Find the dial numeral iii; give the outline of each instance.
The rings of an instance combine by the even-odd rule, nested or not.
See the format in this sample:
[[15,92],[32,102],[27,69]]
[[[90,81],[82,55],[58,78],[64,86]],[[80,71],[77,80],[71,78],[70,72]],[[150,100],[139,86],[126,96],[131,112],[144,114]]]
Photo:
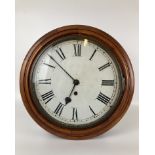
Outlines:
[[101,71],[110,66],[110,63],[108,63],[98,68],[99,70],[100,71]]
[[54,94],[52,90],[40,96],[42,97],[43,101],[47,101],[44,103],[47,104],[52,98],[53,100]]
[[81,56],[81,45],[79,44],[75,44],[73,45],[74,47],[74,52],[75,56]]
[[78,117],[77,108],[73,108],[72,120],[77,121],[78,121]]
[[63,110],[64,106],[62,103],[59,103],[59,104],[56,108],[54,112],[54,113],[59,115],[60,116]]
[[41,79],[43,80],[39,80],[39,84],[51,84],[51,79]]
[[97,98],[97,99],[106,105],[107,105],[110,100],[110,98],[100,92]]
[[102,85],[109,86],[113,86],[114,84],[114,80],[102,80]]
[[56,52],[63,61],[65,58],[66,58],[61,48],[58,48],[56,51]]

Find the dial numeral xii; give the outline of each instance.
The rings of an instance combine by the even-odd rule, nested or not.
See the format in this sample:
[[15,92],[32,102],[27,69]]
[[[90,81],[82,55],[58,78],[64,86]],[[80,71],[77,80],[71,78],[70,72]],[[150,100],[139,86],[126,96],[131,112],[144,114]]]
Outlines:
[[75,44],[73,45],[74,47],[74,55],[77,56],[81,56],[81,45],[79,44]]

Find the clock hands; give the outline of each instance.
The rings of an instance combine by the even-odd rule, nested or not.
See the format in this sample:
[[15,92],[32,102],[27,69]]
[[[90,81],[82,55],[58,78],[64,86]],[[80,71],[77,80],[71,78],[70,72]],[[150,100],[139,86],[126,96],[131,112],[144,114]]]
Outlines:
[[60,68],[73,80],[73,84],[74,84],[72,89],[68,97],[65,98],[65,105],[66,105],[71,102],[71,96],[77,84],[78,86],[80,82],[78,81],[80,80],[75,79],[62,67],[52,56],[48,54],[48,55]]
[[73,81],[73,83],[75,79],[62,67],[52,56],[48,54],[49,57],[62,69]]
[[69,95],[69,97],[66,97],[65,100],[66,104],[64,105],[67,105],[70,101],[71,103],[71,96],[77,84],[78,86],[80,82],[78,81],[80,80],[74,80],[73,83],[74,84],[72,89]]

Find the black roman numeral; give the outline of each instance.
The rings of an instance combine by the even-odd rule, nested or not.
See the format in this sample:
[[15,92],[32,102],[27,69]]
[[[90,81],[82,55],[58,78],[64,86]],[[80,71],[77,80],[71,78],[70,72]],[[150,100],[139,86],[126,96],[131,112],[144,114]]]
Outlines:
[[89,108],[90,110],[95,116],[96,114],[92,108],[91,107],[90,105]]
[[97,50],[98,49],[95,49],[89,60],[93,60],[92,59],[95,54]]
[[73,45],[74,47],[74,52],[75,56],[81,56],[81,45],[79,44],[75,44]]
[[100,92],[97,98],[97,99],[106,105],[107,105],[110,100],[110,98]]
[[52,68],[56,68],[55,67],[46,63],[42,63],[45,65]]
[[39,80],[39,84],[51,84],[51,79],[41,79],[43,80]]
[[52,98],[53,100],[54,94],[52,90],[40,96],[42,97],[43,101],[47,101],[44,103],[47,104]]
[[102,80],[102,85],[109,86],[113,86],[114,84],[114,80]]
[[56,108],[54,112],[54,113],[59,115],[60,116],[63,110],[64,106],[62,103],[59,103],[59,104]]
[[100,71],[101,71],[106,68],[110,66],[111,63],[108,63],[98,68],[99,70]]
[[72,120],[77,121],[78,121],[78,117],[77,108],[73,108]]
[[61,48],[58,48],[56,51],[56,52],[63,61],[65,58],[66,58],[64,54],[65,53],[63,53]]

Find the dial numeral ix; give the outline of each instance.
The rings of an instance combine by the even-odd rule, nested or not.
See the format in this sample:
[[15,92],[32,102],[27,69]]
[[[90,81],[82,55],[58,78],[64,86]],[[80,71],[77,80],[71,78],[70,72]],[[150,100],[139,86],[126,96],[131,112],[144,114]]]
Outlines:
[[78,121],[78,117],[77,108],[73,108],[72,119],[72,120],[77,121]]
[[110,100],[110,98],[105,95],[104,94],[100,92],[97,98],[97,99],[106,105],[107,105]]
[[39,80],[39,84],[51,84],[51,79],[41,79],[43,80]]
[[64,106],[62,103],[59,103],[59,104],[56,108],[54,112],[54,113],[59,115],[60,116],[63,110]]
[[113,86],[114,84],[114,80],[102,80],[102,85],[109,86]]
[[56,52],[63,61],[65,58],[66,58],[61,48],[58,48],[56,51]]
[[111,63],[108,62],[108,63],[98,68],[99,70],[100,71],[101,71],[106,68],[110,66]]
[[54,94],[52,90],[40,96],[42,97],[43,101],[47,101],[44,103],[47,104],[52,98],[53,100]]
[[81,56],[81,45],[79,44],[73,44],[74,48],[74,52],[75,56]]

